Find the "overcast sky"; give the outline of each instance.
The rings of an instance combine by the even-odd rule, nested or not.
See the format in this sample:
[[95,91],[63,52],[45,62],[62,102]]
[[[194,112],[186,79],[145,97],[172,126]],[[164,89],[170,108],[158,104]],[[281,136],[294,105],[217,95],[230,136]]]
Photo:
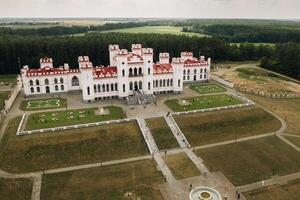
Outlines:
[[0,0],[0,17],[137,17],[178,18],[261,18],[292,19],[300,19],[300,0]]

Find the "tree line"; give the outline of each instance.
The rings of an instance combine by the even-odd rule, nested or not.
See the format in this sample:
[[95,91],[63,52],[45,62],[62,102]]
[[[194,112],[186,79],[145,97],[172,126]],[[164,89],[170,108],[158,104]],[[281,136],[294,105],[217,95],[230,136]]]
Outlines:
[[66,36],[62,37],[52,36],[0,36],[0,74],[19,73],[19,66],[28,65],[32,67],[39,67],[39,58],[46,56],[53,58],[55,67],[69,62],[70,67],[75,68],[78,66],[77,57],[81,55],[88,55],[95,65],[109,65],[109,57],[108,46],[111,44],[119,44],[121,48],[125,48],[130,49],[132,43],[140,43],[145,47],[150,47],[154,49],[154,59],[158,61],[158,56],[159,52],[169,52],[171,57],[178,57],[182,51],[192,51],[197,58],[200,54],[211,58],[216,61],[226,61],[257,60],[263,57],[270,57],[273,53],[273,48],[266,46],[256,46],[251,44],[231,45],[221,40],[214,38],[207,38],[191,37],[183,35],[157,34],[139,34],[117,33],[90,33],[83,36]]

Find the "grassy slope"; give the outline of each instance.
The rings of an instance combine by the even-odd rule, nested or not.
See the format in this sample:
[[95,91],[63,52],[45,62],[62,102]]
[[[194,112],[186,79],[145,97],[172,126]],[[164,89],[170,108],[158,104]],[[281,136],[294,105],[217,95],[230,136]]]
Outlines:
[[281,125],[280,121],[262,109],[255,107],[251,107],[247,108],[242,108],[211,112],[203,113],[199,113],[187,115],[178,115],[174,116],[177,123],[191,145],[195,146],[219,142],[237,138],[247,137],[248,136],[266,133],[274,131],[279,129]]
[[208,168],[212,168],[213,172],[219,170],[235,185],[242,185],[251,183],[270,178],[273,174],[273,169],[275,175],[284,175],[296,172],[300,170],[300,154],[291,147],[276,137],[269,137],[265,138],[252,140],[235,144],[226,145],[200,150],[195,152],[203,158]]
[[76,165],[134,157],[144,155],[149,153],[137,123],[133,121],[127,123],[115,124],[99,126],[91,128],[77,129],[52,133],[48,133],[25,136],[16,136],[15,134],[20,118],[19,117],[10,121],[8,128],[7,128],[0,146],[0,163],[1,169],[11,172],[27,172],[53,168],[57,168]]
[[133,162],[129,163],[88,169],[43,176],[43,185],[41,193],[41,199],[45,200],[56,199],[96,199],[115,200],[128,199],[124,197],[126,192],[130,192],[138,195],[141,199],[150,200],[154,199],[157,200],[163,200],[159,190],[158,185],[164,182],[162,175],[157,170],[155,164],[151,159],[146,161]]
[[179,147],[179,145],[172,132],[165,120],[164,118],[153,118],[151,119],[147,119],[146,121],[149,128],[154,138],[157,145],[160,150],[174,148]]

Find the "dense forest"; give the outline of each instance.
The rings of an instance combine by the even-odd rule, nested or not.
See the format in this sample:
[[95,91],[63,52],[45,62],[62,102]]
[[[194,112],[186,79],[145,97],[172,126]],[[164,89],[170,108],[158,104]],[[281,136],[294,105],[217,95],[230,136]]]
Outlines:
[[261,59],[261,67],[263,67],[270,70],[278,72],[297,79],[300,80],[300,44],[294,43],[287,43],[285,44],[278,44],[275,49],[273,53]]
[[255,60],[272,55],[273,47],[263,46],[257,46],[250,44],[243,44],[239,46],[229,44],[214,38],[206,38],[192,37],[181,35],[140,34],[111,33],[91,33],[84,36],[45,37],[41,36],[4,36],[0,37],[0,73],[18,73],[19,69],[18,59],[20,59],[20,65],[38,66],[39,57],[48,56],[53,58],[56,66],[61,65],[65,63],[69,63],[71,67],[77,67],[77,57],[80,55],[86,55],[90,56],[92,62],[96,65],[102,64],[107,65],[109,59],[108,50],[108,46],[115,43],[120,44],[121,48],[130,48],[131,43],[140,43],[147,47],[152,47],[155,52],[155,59],[157,61],[158,53],[164,51],[169,51],[171,56],[180,56],[180,52],[186,50],[193,51],[195,56],[198,57],[199,53],[218,61],[229,60],[239,61],[240,60]]

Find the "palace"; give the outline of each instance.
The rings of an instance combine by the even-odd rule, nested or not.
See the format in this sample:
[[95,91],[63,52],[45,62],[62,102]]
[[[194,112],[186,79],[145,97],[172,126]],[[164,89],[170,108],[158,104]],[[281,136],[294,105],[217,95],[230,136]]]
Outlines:
[[162,93],[180,93],[183,89],[183,83],[199,81],[207,81],[210,77],[210,72],[211,58],[205,59],[203,55],[198,59],[194,57],[192,52],[182,52],[180,58],[172,58],[171,63],[169,53],[159,53],[159,62],[153,63],[153,49],[149,48],[142,48],[142,44],[133,44],[130,52],[125,49],[120,49],[118,45],[109,45],[110,66],[96,66],[94,67],[87,56],[82,56],[78,57],[79,68],[70,68],[68,64],[58,67],[53,67],[53,60],[50,58],[40,58],[40,68],[35,69],[24,66],[21,71],[21,77],[25,95],[27,96],[51,93],[52,94],[78,90],[82,90],[82,99],[86,102],[92,102],[99,99],[110,98],[119,98],[124,99],[132,95],[137,91],[143,94],[150,95]]

